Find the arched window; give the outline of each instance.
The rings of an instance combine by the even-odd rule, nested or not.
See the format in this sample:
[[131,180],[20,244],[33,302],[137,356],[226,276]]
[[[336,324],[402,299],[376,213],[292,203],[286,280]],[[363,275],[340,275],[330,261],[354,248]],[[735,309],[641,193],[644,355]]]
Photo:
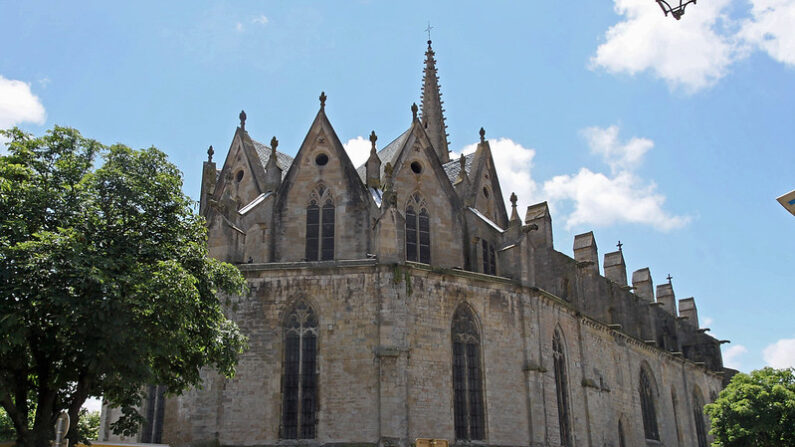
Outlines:
[[561,446],[571,446],[569,405],[565,352],[562,337],[557,329],[553,336],[553,359],[556,388],[559,422],[560,442]]
[[641,368],[640,375],[639,391],[642,414],[645,438],[653,440],[659,440],[659,433],[657,423],[656,413],[654,403],[654,394],[651,380],[645,368]]
[[318,320],[314,310],[306,303],[302,301],[295,304],[285,320],[284,331],[284,364],[282,381],[283,387],[283,395],[281,437],[287,439],[314,439],[316,435],[317,389],[316,361],[317,353],[317,336]]
[[708,447],[706,435],[707,431],[703,413],[704,409],[704,402],[699,391],[694,390],[693,395],[693,414],[696,430],[696,434],[698,445],[698,447]]
[[455,434],[457,440],[483,440],[485,436],[485,431],[481,367],[480,358],[480,337],[474,314],[468,306],[462,305],[454,312],[452,327],[453,357],[454,416]]
[[678,399],[674,389],[672,387],[671,392],[671,396],[673,412],[675,426],[677,439],[677,445],[681,445],[683,441],[680,427],[680,423],[678,413]]
[[483,269],[483,273],[492,275],[496,275],[496,254],[495,250],[494,245],[490,243],[485,239],[481,239],[482,253]]
[[311,195],[310,201],[307,207],[306,230],[306,241],[305,258],[307,261],[330,260],[334,259],[335,208],[333,200],[329,191],[323,184],[317,186]]
[[626,443],[624,430],[623,423],[620,419],[618,425],[618,432],[619,444],[618,442],[619,447],[626,447]]
[[406,207],[406,260],[430,264],[430,219],[425,202],[419,194],[415,192],[411,197]]

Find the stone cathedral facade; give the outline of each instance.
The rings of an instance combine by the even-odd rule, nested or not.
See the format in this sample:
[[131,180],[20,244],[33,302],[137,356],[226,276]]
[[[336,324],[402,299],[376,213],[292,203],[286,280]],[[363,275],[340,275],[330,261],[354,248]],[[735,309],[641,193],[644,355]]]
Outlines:
[[[249,338],[250,348],[241,357],[236,376],[228,380],[205,370],[203,389],[166,399],[155,392],[146,440],[181,446],[274,446],[278,445],[408,447],[418,438],[445,439],[456,445],[513,446],[707,446],[709,422],[702,413],[703,404],[715,399],[730,371],[723,368],[719,342],[700,329],[694,298],[676,300],[670,281],[654,288],[649,268],[633,272],[629,282],[622,250],[599,255],[593,232],[574,237],[574,260],[554,249],[551,217],[546,202],[519,211],[514,193],[507,211],[488,141],[483,130],[475,153],[450,160],[434,52],[428,40],[420,109],[414,104],[408,129],[384,147],[372,132],[372,149],[365,165],[353,166],[324,110],[326,96],[321,93],[320,108],[294,158],[280,151],[275,137],[265,146],[246,132],[244,112],[220,169],[210,155],[203,167],[200,213],[207,219],[210,255],[238,266],[248,280],[250,295],[234,298],[227,311]],[[113,439],[107,428],[113,411],[106,411],[101,437]]]

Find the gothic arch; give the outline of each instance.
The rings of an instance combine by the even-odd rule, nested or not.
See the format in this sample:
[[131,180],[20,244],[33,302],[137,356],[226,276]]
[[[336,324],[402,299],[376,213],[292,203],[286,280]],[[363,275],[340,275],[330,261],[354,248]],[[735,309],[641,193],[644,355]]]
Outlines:
[[309,261],[334,260],[335,230],[335,205],[334,198],[330,190],[322,183],[318,183],[312,191],[307,201],[306,214],[306,223],[305,260]]
[[404,208],[406,224],[405,224],[406,256],[406,260],[430,264],[431,259],[430,214],[427,203],[422,195],[418,190],[409,195]]
[[453,314],[451,325],[453,397],[455,435],[456,440],[485,440],[485,412],[482,359],[481,351],[482,339],[479,321],[473,309],[466,303],[460,303]]
[[707,427],[703,411],[704,409],[704,403],[703,394],[698,386],[694,384],[692,395],[692,405],[693,417],[695,428],[695,433],[698,447],[708,447],[707,436]]
[[315,439],[317,435],[316,431],[318,400],[317,356],[319,319],[316,311],[307,300],[299,299],[291,305],[285,313],[282,320],[283,342],[282,391],[282,405],[280,431],[280,437],[284,439]]
[[660,441],[657,412],[658,404],[658,391],[656,382],[648,364],[644,361],[641,365],[639,375],[638,391],[641,408],[641,413],[643,424],[645,439]]
[[565,340],[562,330],[558,324],[553,332],[552,342],[553,364],[553,371],[555,382],[556,395],[558,414],[558,422],[560,438],[560,445],[566,447],[571,446],[571,426],[570,399],[568,383],[568,373],[566,353],[567,352]]

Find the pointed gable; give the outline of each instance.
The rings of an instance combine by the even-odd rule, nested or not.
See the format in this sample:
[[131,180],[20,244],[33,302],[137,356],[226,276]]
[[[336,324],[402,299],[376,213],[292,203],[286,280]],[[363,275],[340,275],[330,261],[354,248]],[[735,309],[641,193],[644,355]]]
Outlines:
[[307,207],[318,187],[323,188],[324,203],[333,203],[335,215],[334,222],[334,259],[363,259],[369,248],[368,220],[371,211],[377,208],[372,197],[359,177],[344,148],[321,106],[282,182],[274,209],[275,248],[274,253],[277,261],[299,261],[305,258]]
[[476,151],[473,155],[469,178],[471,182],[471,187],[464,199],[464,203],[475,208],[503,228],[507,228],[509,222],[504,200],[489,143],[486,139],[482,138]]

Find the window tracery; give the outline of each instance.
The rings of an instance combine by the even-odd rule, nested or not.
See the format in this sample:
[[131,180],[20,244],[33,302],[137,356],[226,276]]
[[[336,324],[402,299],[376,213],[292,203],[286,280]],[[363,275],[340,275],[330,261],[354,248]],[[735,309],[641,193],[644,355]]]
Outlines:
[[460,305],[454,314],[452,325],[453,361],[454,413],[455,436],[457,440],[485,440],[485,429],[481,366],[480,359],[480,335],[474,314],[468,306]]
[[410,197],[406,206],[406,211],[405,215],[406,221],[406,260],[430,264],[430,218],[426,203],[424,199],[418,192],[414,192]]
[[639,392],[644,430],[645,439],[659,440],[659,434],[657,422],[652,383],[648,373],[644,367],[640,372]]
[[556,330],[553,336],[553,340],[552,344],[553,350],[553,359],[558,411],[559,422],[560,442],[561,446],[571,446],[570,415],[566,365],[564,345],[560,331]]
[[285,439],[314,439],[316,435],[317,389],[317,379],[316,368],[318,319],[313,309],[305,302],[301,301],[295,304],[285,320],[284,328],[284,343],[283,392],[281,437]]
[[333,198],[329,190],[323,184],[319,184],[311,193],[306,215],[306,241],[305,258],[307,261],[330,260],[334,260],[335,208]]

